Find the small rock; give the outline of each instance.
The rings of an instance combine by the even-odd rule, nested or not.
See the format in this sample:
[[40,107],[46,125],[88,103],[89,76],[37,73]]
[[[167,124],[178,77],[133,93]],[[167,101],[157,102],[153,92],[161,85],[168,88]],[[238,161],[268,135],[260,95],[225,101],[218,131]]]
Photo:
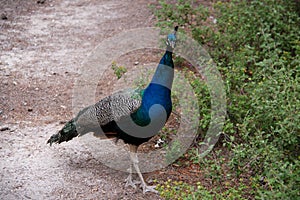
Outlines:
[[13,132],[17,129],[10,129],[10,132]]
[[211,19],[214,24],[218,23],[217,22],[217,19],[212,16],[208,17]]
[[8,81],[6,80],[4,80],[2,81],[3,85],[8,85]]
[[10,130],[10,128],[6,126],[2,127],[1,126],[0,131],[5,131]]
[[154,146],[155,148],[159,148],[161,145],[165,143],[165,141],[160,138],[159,139]]
[[134,65],[138,65],[139,63],[137,60],[135,63],[134,61]]
[[8,19],[5,13],[2,13],[0,17],[1,17],[2,20],[7,20]]
[[265,178],[266,177],[262,176],[259,181],[260,185],[262,186],[266,184]]
[[27,112],[32,112],[33,111],[33,107],[32,109],[31,107],[27,109],[29,111]]
[[46,0],[37,0],[37,3],[40,4],[44,4]]

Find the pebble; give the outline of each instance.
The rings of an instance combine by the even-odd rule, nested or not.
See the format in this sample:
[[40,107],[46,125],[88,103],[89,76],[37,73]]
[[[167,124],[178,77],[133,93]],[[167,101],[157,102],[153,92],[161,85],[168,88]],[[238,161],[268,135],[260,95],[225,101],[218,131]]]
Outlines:
[[6,126],[2,127],[1,126],[0,131],[5,131],[10,130],[10,128]]
[[7,80],[3,80],[2,83],[4,85],[8,85],[8,81]]
[[139,63],[137,60],[135,63],[134,61],[134,65],[138,65]]
[[30,107],[29,109],[28,107],[28,112],[32,112],[33,110],[34,109]]
[[44,4],[46,0],[37,0],[37,3],[40,4]]
[[6,15],[7,14],[2,13],[1,16],[2,21],[3,20],[7,20],[8,19]]

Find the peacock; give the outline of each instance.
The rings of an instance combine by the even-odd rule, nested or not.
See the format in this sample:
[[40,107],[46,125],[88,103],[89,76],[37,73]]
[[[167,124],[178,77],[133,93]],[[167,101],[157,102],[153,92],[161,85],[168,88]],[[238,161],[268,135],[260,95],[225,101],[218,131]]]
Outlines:
[[166,50],[157,67],[150,83],[145,89],[139,90],[117,92],[100,100],[96,104],[86,107],[79,112],[76,117],[67,122],[61,130],[56,134],[52,135],[47,142],[50,146],[54,143],[59,143],[73,139],[74,137],[81,136],[87,133],[92,132],[97,133],[102,131],[105,138],[116,138],[116,143],[120,138],[126,145],[128,143],[131,162],[128,179],[127,177],[125,187],[130,186],[136,188],[135,184],[132,180],[132,164],[140,179],[143,192],[157,192],[154,186],[150,186],[146,184],[139,168],[138,163],[137,150],[140,145],[148,141],[162,129],[169,117],[172,111],[171,91],[174,75],[174,65],[172,55],[173,50],[176,45],[176,34],[179,26],[176,26],[173,32],[167,36],[166,45]]

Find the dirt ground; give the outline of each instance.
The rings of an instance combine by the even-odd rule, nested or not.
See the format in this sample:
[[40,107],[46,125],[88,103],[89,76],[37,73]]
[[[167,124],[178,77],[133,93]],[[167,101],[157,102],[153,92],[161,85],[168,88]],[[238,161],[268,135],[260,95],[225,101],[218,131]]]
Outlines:
[[[155,20],[149,9],[148,5],[151,1],[142,0],[138,1],[122,0],[31,0],[25,1],[19,0],[0,0],[0,78],[0,129],[0,199],[156,199],[160,199],[158,195],[148,193],[144,196],[141,191],[123,187],[127,173],[111,169],[102,164],[92,155],[85,145],[78,140],[50,147],[46,145],[47,139],[61,128],[63,123],[73,116],[71,107],[73,82],[79,75],[82,62],[93,49],[103,40],[121,31],[129,29],[152,26]],[[104,87],[100,93],[104,95],[109,93],[109,88]],[[146,180],[151,181],[151,174],[145,174]],[[132,64],[137,58],[126,60]]]

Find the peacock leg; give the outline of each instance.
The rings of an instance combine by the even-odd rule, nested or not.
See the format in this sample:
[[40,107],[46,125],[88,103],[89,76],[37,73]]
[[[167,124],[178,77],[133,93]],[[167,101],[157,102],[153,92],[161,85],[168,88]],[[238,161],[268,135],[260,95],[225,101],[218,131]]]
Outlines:
[[155,188],[157,186],[148,186],[145,182],[141,172],[140,171],[138,164],[137,149],[137,147],[135,146],[130,145],[130,157],[134,167],[141,181],[141,186],[143,190],[144,195],[147,192],[151,192],[158,193],[157,189],[156,191]]
[[136,184],[138,184],[141,182],[137,181],[133,181],[132,178],[132,164],[130,164],[130,168],[128,169],[129,171],[129,175],[125,180],[126,182],[125,187],[131,186],[132,187],[135,189],[136,189]]

